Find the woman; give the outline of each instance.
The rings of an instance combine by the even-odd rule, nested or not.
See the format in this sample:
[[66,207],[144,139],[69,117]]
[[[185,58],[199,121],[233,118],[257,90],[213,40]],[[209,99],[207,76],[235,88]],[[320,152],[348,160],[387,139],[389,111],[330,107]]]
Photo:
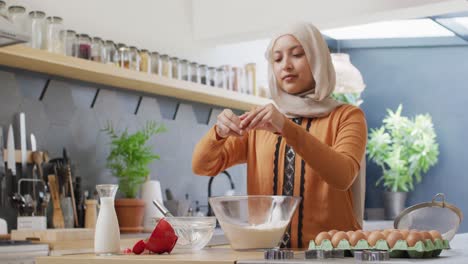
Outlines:
[[234,164],[247,163],[247,191],[249,195],[291,195],[304,197],[292,220],[289,232],[291,236],[289,247],[296,248],[307,247],[309,242],[321,231],[335,229],[347,231],[361,228],[353,209],[353,195],[351,187],[360,169],[360,162],[364,155],[367,135],[367,128],[364,114],[358,107],[339,103],[330,97],[335,85],[335,73],[328,48],[319,31],[313,25],[302,23],[293,26],[277,35],[272,40],[265,54],[269,64],[268,73],[271,95],[277,107],[271,104],[257,108],[240,116],[236,116],[231,110],[226,109],[217,117],[217,123],[196,146],[193,156],[193,170],[196,174],[214,176]]

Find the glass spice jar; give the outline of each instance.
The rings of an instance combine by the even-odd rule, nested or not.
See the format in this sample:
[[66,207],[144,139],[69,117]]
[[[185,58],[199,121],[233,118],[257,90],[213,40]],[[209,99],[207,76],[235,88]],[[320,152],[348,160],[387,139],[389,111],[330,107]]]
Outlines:
[[130,52],[129,48],[122,44],[120,44],[118,49],[119,55],[119,65],[121,68],[130,69]]
[[59,17],[54,16],[50,16],[46,18],[46,32],[45,45],[45,49],[50,52],[62,54],[65,54],[64,47],[63,49],[60,33],[63,29],[63,19]]
[[225,76],[225,72],[223,67],[218,67],[216,70],[215,80],[216,86],[217,87],[221,88],[226,89]]
[[154,74],[159,75],[159,71],[160,57],[158,52],[151,52],[151,73]]
[[189,81],[197,83],[199,83],[198,67],[198,63],[194,62],[191,62],[189,68],[189,72],[188,77],[189,75]]
[[258,96],[259,94],[256,87],[256,64],[254,63],[248,63],[250,64],[246,64],[244,68],[245,68],[246,88],[246,92],[249,94]]
[[129,46],[130,65],[130,69],[137,71],[139,71],[140,65],[140,60],[139,51],[135,46],[131,46],[130,48]]
[[207,85],[214,86],[215,86],[215,80],[216,72],[216,68],[214,67],[208,67],[206,74]]
[[159,71],[159,75],[162,76],[167,77],[171,77],[169,76],[170,72],[170,65],[169,56],[165,54],[164,54],[160,56],[160,61],[159,65],[160,65]]
[[92,40],[91,51],[91,60],[94,61],[98,62],[103,63],[103,51],[104,43],[102,39],[98,37],[94,37]]
[[75,48],[77,48],[77,35],[75,31],[71,30],[62,30],[60,33],[60,37],[62,42],[62,46],[64,51],[65,56],[70,56],[77,57],[77,51],[75,51]]
[[188,60],[184,59],[183,59],[179,61],[179,74],[180,80],[184,80],[187,81],[189,78],[189,68],[190,66]]
[[7,18],[7,10],[5,1],[1,0],[0,1],[0,16]]
[[89,35],[85,34],[78,34],[77,40],[75,44],[75,49],[74,47],[76,57],[88,60],[92,59],[91,58],[91,38]]
[[118,66],[118,54],[115,43],[113,41],[109,40],[108,40],[104,42],[103,61],[104,63],[109,64],[113,64]]
[[43,47],[45,20],[46,15],[44,12],[40,11],[31,11],[29,14],[29,18],[28,29],[27,31],[31,33],[31,41],[29,42],[29,46],[33,48],[40,49]]
[[180,80],[179,63],[179,59],[176,57],[171,57],[170,60],[170,76],[171,78]]
[[145,49],[143,49],[139,52],[140,60],[140,66],[139,68],[141,72],[150,73],[151,73],[151,57],[149,51]]
[[203,84],[205,85],[207,84],[207,80],[206,76],[207,72],[207,65],[203,64],[202,64],[198,66],[198,70],[197,75],[198,73],[198,77],[197,79],[199,84]]
[[27,25],[27,19],[26,8],[22,6],[14,5],[15,6],[10,6],[8,9],[8,19],[17,27],[23,31],[27,31],[26,23]]

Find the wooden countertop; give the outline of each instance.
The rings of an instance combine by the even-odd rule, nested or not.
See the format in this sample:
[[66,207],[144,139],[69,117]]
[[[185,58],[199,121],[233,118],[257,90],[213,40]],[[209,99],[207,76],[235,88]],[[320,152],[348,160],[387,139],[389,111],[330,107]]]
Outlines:
[[[174,250],[172,254],[154,255],[138,255],[96,256],[91,254],[60,256],[40,257],[35,260],[37,264],[60,264],[64,263],[69,264],[105,264],[110,263],[114,264],[141,263],[166,263],[170,264],[187,263],[233,264],[248,264],[267,263],[263,259],[263,252],[257,251],[246,252],[232,250],[229,248],[207,248],[200,251],[190,252],[178,252]],[[468,233],[456,235],[451,242],[452,250],[444,250],[440,257],[431,259],[392,259],[386,263],[417,263],[421,262],[428,263],[446,263],[450,264],[463,263],[468,263],[468,251],[465,246],[468,245]],[[267,262],[270,263],[311,263],[311,260],[304,260],[296,259],[293,261],[283,261]],[[333,259],[333,263],[354,263],[354,258],[345,258],[343,259]]]
[[158,263],[162,264],[167,263],[173,264],[194,263],[229,264],[232,264],[239,260],[258,259],[263,259],[263,252],[242,252],[236,251],[226,248],[207,248],[202,250],[194,252],[180,252],[174,251],[170,254],[156,255],[158,254],[146,255],[129,255],[107,256],[97,256],[89,254],[83,255],[54,256],[46,257],[41,257],[36,259],[36,264],[88,264],[99,264],[110,263],[114,264],[143,263]]

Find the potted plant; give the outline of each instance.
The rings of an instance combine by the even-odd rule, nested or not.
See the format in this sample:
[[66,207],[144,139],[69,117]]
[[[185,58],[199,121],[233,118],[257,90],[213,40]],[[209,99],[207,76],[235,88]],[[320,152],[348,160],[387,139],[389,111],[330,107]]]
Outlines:
[[136,198],[140,187],[149,176],[150,172],[148,165],[156,159],[161,158],[153,153],[151,147],[147,145],[148,140],[153,136],[167,130],[163,125],[159,125],[155,122],[147,122],[144,128],[132,134],[126,129],[122,132],[116,131],[110,122],[103,131],[109,135],[111,140],[110,144],[111,149],[106,165],[113,175],[117,177],[119,181],[119,190],[123,195],[124,199],[116,199],[115,206],[121,232],[128,233],[141,232],[143,229],[142,224],[145,204],[143,200]]
[[408,192],[413,190],[415,182],[418,183],[422,181],[422,174],[427,172],[429,168],[436,164],[438,160],[439,149],[436,139],[436,135],[434,130],[431,116],[427,114],[416,115],[413,119],[401,115],[402,109],[401,103],[395,112],[387,109],[388,114],[383,121],[383,125],[379,128],[371,129],[367,146],[367,153],[369,158],[374,162],[381,167],[383,174],[376,183],[376,185],[383,183],[385,189],[384,196],[384,205],[385,215],[387,219],[393,219],[405,208],[405,204]]

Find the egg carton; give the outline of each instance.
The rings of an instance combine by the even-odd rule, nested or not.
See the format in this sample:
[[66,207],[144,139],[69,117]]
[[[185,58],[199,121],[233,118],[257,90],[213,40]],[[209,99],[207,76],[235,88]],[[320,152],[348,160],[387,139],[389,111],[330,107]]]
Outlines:
[[385,240],[378,240],[374,246],[370,246],[366,239],[359,240],[355,246],[351,246],[348,240],[341,240],[335,248],[329,239],[324,239],[320,245],[316,245],[314,241],[310,241],[309,246],[309,250],[313,250],[317,249],[322,250],[329,250],[327,251],[338,249],[346,251],[346,256],[353,256],[353,251],[370,250],[381,250],[390,252],[390,258],[430,258],[439,256],[443,249],[450,249],[449,242],[448,240],[437,239],[433,242],[429,239],[425,241],[418,241],[414,246],[410,247],[405,240],[400,240],[396,242],[394,246],[391,249]]

